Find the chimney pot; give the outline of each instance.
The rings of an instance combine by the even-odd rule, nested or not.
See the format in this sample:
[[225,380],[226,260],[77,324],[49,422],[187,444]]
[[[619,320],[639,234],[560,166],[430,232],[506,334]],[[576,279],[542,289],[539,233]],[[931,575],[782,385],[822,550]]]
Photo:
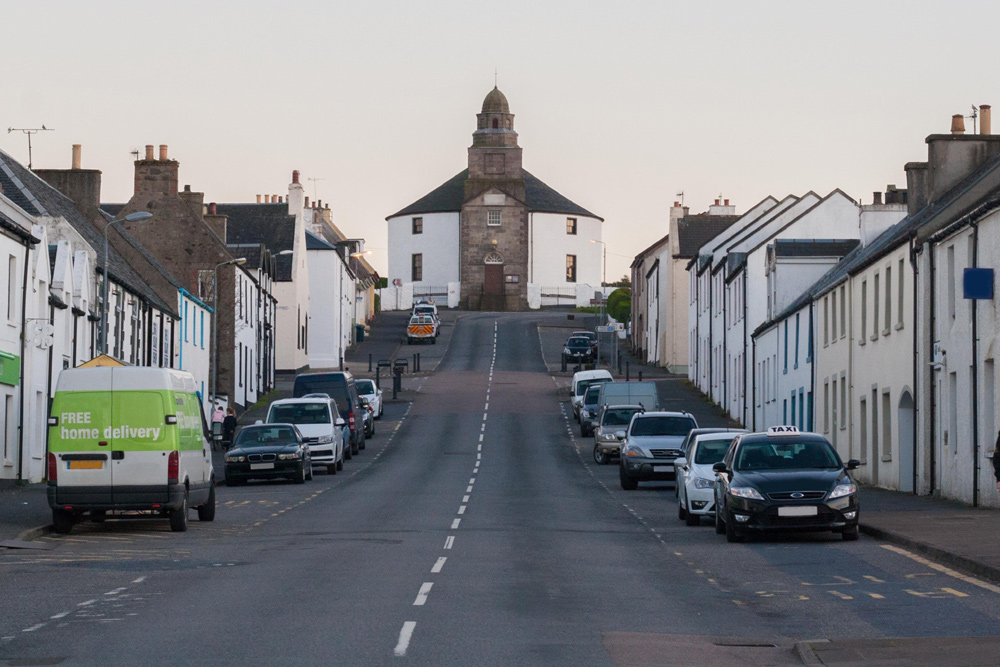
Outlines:
[[82,146],[79,144],[72,144],[72,169],[81,169],[82,157],[81,155],[82,151]]
[[882,193],[876,190],[873,194],[873,205],[882,205]]
[[159,145],[159,158],[162,162],[168,160],[168,145]]
[[724,205],[728,207],[730,205],[730,201],[729,199],[725,199],[724,201]]
[[679,207],[680,205],[678,201],[674,201],[673,206],[674,207]]
[[214,202],[210,202],[208,205],[208,211],[209,215],[217,215],[217,204]]
[[305,208],[309,208],[309,199],[307,195],[304,199],[304,204]]
[[715,199],[715,205],[718,206],[721,204],[721,200],[719,199]]
[[980,133],[983,135],[991,135],[991,105],[980,105]]
[[956,135],[963,135],[965,131],[964,117],[960,114],[956,114],[952,116],[951,134]]
[[293,170],[292,175],[292,183],[297,185],[300,181],[299,180],[299,171],[297,170]]
[[317,207],[319,208],[323,208],[322,201],[323,200],[317,200]]
[[154,160],[154,145],[145,145],[145,160]]
[[187,183],[184,187],[184,192],[191,192],[191,186],[188,184]]
[[256,203],[259,204],[261,203],[262,197],[260,194],[257,194],[256,197]]
[[271,198],[271,202],[274,203],[279,203],[279,200],[277,195],[276,194],[272,194]]

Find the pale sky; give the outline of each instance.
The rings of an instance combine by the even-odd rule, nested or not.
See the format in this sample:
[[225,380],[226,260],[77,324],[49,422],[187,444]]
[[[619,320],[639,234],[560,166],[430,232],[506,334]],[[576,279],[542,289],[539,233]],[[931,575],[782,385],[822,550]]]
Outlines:
[[[925,136],[949,131],[951,114],[970,112],[971,104],[998,104],[996,28],[1000,3],[902,0],[890,2],[519,2],[171,2],[28,0],[4,3],[0,127],[56,129],[33,137],[34,167],[69,168],[72,143],[83,143],[83,167],[103,170],[103,201],[125,201],[132,189],[132,150],[151,144],[169,144],[171,157],[180,161],[181,183],[206,193],[206,201],[254,201],[256,193],[285,194],[292,169],[300,169],[308,195],[330,203],[336,223],[351,236],[365,236],[376,270],[386,271],[386,218],[462,170],[482,100],[492,87],[495,67],[514,116],[526,169],[572,200],[605,218],[609,280],[624,275],[633,255],[666,233],[667,209],[682,189],[693,212],[701,212],[720,194],[743,211],[764,197],[841,189],[866,203],[889,182],[905,188],[904,162],[926,159]],[[27,164],[27,138],[3,131],[0,147]]]

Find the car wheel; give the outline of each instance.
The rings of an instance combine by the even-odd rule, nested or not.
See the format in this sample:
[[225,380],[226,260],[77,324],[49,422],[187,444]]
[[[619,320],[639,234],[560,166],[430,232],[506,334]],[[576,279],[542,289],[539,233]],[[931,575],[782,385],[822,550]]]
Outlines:
[[205,503],[197,508],[198,517],[199,521],[210,522],[214,520],[216,511],[216,499],[215,484],[213,480],[211,484],[208,498]]
[[845,530],[841,534],[842,539],[845,541],[856,541],[859,539],[860,535],[858,526],[855,525],[853,528]]
[[71,531],[75,522],[75,516],[71,511],[54,509],[53,512],[53,531],[59,534],[69,534]]
[[595,462],[599,465],[608,465],[608,455],[600,450],[600,449],[596,444],[593,452]]
[[304,463],[300,467],[299,473],[292,478],[296,484],[304,484],[306,480],[306,467]]
[[375,432],[374,416],[373,415],[370,431],[370,435],[374,436]]
[[619,469],[620,483],[622,489],[627,490],[635,490],[638,486],[638,480],[632,478],[627,475],[624,470],[624,466],[620,465]]
[[232,487],[242,486],[246,484],[246,480],[239,478],[229,478],[227,477],[225,481],[227,486]]
[[[685,520],[687,526],[700,526],[700,516],[692,513],[689,508],[685,508],[686,515]],[[685,503],[686,506],[686,500]]]
[[725,526],[723,521],[722,516],[723,511],[717,503],[716,507],[716,511],[714,519],[714,523],[715,529],[716,534],[721,535],[725,533]]
[[683,503],[679,501],[678,504],[678,520],[684,520],[688,517],[688,513]]
[[732,543],[744,542],[744,535],[736,529],[735,522],[730,515],[727,514],[727,519],[725,523],[725,531],[727,542]]
[[327,467],[326,468],[328,476],[329,475],[336,475],[337,473],[338,467],[336,463],[325,466]]
[[171,531],[176,532],[185,532],[188,527],[188,499],[186,491],[180,507],[175,509],[170,510],[169,517]]
[[310,481],[313,479],[313,472],[311,462],[305,466],[306,468],[306,479]]

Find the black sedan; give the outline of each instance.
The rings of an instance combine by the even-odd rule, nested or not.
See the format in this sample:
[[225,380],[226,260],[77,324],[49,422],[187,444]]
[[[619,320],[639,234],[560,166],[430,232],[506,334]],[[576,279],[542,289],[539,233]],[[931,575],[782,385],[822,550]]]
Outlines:
[[594,352],[589,339],[582,336],[572,336],[567,341],[562,354],[562,362],[563,370],[570,365],[591,363],[595,357]]
[[717,534],[725,532],[728,542],[739,542],[750,532],[785,531],[831,531],[841,534],[844,540],[858,540],[859,504],[858,489],[848,472],[861,464],[853,459],[844,464],[835,450],[825,438],[816,434],[799,432],[793,427],[774,427],[767,432],[743,435],[734,442],[723,460],[712,467],[718,475],[715,490]]
[[250,479],[290,478],[298,484],[312,479],[311,458],[309,449],[298,430],[293,424],[260,424],[244,427],[237,437],[232,448],[226,453],[225,474],[227,485],[232,486],[244,485]]

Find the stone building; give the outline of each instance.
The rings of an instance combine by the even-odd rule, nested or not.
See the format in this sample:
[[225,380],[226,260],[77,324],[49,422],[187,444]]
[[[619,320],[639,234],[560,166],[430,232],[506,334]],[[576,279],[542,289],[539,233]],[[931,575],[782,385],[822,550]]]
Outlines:
[[446,295],[450,285],[459,285],[461,308],[492,310],[521,310],[549,295],[564,295],[568,303],[575,302],[578,285],[601,285],[602,219],[553,190],[522,168],[522,149],[513,126],[514,116],[503,93],[495,88],[485,97],[468,152],[468,168],[425,196],[387,218],[389,237],[389,280],[414,284],[414,294]]

